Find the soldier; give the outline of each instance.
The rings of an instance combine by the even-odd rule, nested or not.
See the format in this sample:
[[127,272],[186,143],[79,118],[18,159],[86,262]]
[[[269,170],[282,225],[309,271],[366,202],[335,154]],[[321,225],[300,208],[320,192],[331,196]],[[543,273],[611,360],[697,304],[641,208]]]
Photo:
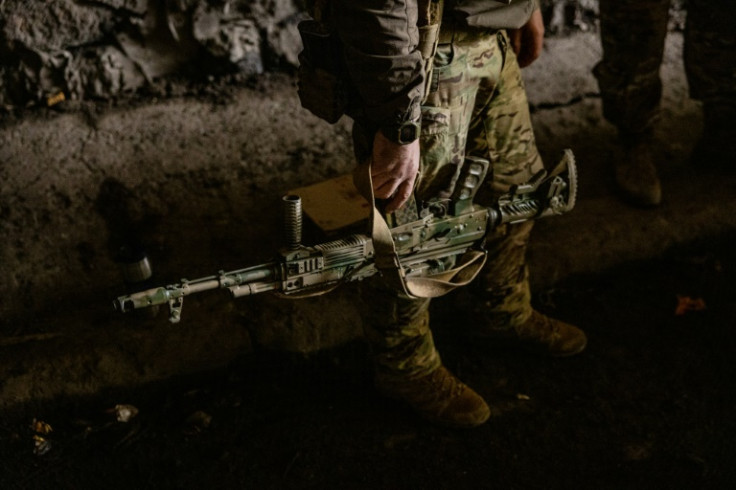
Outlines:
[[[387,214],[399,210],[412,197],[419,203],[435,196],[451,196],[457,173],[466,154],[488,158],[492,167],[484,187],[475,200],[486,205],[513,185],[525,183],[544,166],[535,144],[520,68],[532,62],[541,53],[544,28],[536,0],[497,0],[445,1],[431,73],[427,73],[426,45],[434,45],[416,26],[425,24],[423,14],[439,15],[441,0],[355,1],[330,1],[331,22],[339,37],[351,91],[348,113],[354,120],[353,137],[358,162],[371,161],[375,198],[384,200]],[[451,426],[473,427],[485,423],[491,412],[483,399],[443,367],[429,328],[428,299],[412,299],[386,287],[373,296],[365,333],[374,351],[376,388],[385,395],[403,401],[428,420]],[[501,227],[486,240],[490,258],[482,275],[482,316],[473,327],[478,334],[510,337],[536,347],[553,356],[571,356],[586,348],[586,335],[576,327],[546,317],[532,309],[525,257],[532,221]]]
[[[652,132],[658,113],[662,90],[662,83],[659,75],[668,23],[670,0],[600,0],[600,18],[603,58],[594,70],[602,95],[604,117],[616,126],[625,156],[615,164],[615,181],[628,200],[639,206],[657,206],[661,201],[661,186],[651,153]],[[691,98],[702,101],[704,131],[693,152],[692,161],[700,167],[733,168],[733,155],[736,150],[736,50],[736,3],[732,0],[688,0],[684,57]]]

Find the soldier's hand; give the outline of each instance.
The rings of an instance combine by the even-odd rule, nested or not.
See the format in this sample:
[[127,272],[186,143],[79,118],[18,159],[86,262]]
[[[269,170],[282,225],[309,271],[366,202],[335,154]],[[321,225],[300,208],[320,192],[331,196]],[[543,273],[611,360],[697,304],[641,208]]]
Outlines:
[[374,139],[371,167],[371,174],[375,198],[388,200],[384,212],[392,212],[399,208],[408,200],[411,195],[419,168],[419,159],[420,153],[419,140],[403,145],[393,142],[384,136],[382,132],[378,131]]
[[541,55],[543,48],[543,42],[545,29],[542,15],[540,9],[536,9],[526,24],[519,29],[509,30],[510,43],[513,50],[517,56],[519,66],[523,68],[529,65]]

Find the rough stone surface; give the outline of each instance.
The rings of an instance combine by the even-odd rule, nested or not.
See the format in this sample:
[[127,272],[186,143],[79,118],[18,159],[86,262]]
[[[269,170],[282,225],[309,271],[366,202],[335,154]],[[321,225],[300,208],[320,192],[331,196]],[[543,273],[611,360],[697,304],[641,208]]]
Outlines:
[[87,2],[83,3],[72,0],[27,1],[13,0],[0,3],[0,25],[0,37],[4,40],[3,44],[21,43],[27,49],[50,52],[67,49],[71,46],[79,46],[98,42],[115,27],[115,12],[99,2]]
[[229,71],[252,76],[261,74],[265,68],[294,68],[301,45],[296,29],[301,7],[291,0],[229,1],[213,1],[159,2],[154,0],[85,2],[55,0],[51,2],[8,0],[0,4],[0,53],[7,61],[0,72],[0,106],[15,107],[32,104],[51,105],[58,102],[62,93],[64,99],[79,100],[109,98],[146,87],[160,78],[187,71],[202,77]]

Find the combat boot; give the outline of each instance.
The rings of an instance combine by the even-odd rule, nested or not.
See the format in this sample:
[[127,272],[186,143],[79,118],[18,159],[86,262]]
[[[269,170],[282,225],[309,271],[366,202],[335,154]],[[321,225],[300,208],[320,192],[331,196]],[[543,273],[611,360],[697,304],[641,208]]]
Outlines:
[[519,342],[526,348],[555,357],[567,357],[575,355],[583,351],[587,344],[587,337],[583,331],[572,325],[546,316],[532,309],[530,317],[524,322],[511,328],[505,332],[507,336]]
[[615,182],[626,200],[637,206],[646,207],[652,207],[660,204],[662,196],[661,186],[651,152],[651,137],[647,134],[642,135],[623,135],[621,139],[623,143],[624,157],[615,163]]
[[375,384],[377,391],[387,397],[403,402],[428,421],[449,427],[468,428],[479,426],[488,420],[491,411],[483,398],[448,371],[443,365],[428,374],[415,378],[403,376],[380,374],[376,375]]

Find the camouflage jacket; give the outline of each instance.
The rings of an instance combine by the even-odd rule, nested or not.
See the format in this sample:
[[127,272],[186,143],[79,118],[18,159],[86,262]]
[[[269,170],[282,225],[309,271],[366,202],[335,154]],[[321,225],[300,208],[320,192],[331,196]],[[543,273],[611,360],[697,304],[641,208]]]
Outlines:
[[[348,73],[356,93],[359,117],[375,128],[391,128],[409,120],[418,120],[420,116],[420,105],[424,92],[425,75],[421,55],[418,50],[419,36],[417,25],[419,0],[352,0],[332,2],[332,20],[345,49],[345,61]],[[445,0],[443,25],[450,21],[457,25],[473,28],[499,29],[520,27],[526,23],[537,5],[537,0]]]

